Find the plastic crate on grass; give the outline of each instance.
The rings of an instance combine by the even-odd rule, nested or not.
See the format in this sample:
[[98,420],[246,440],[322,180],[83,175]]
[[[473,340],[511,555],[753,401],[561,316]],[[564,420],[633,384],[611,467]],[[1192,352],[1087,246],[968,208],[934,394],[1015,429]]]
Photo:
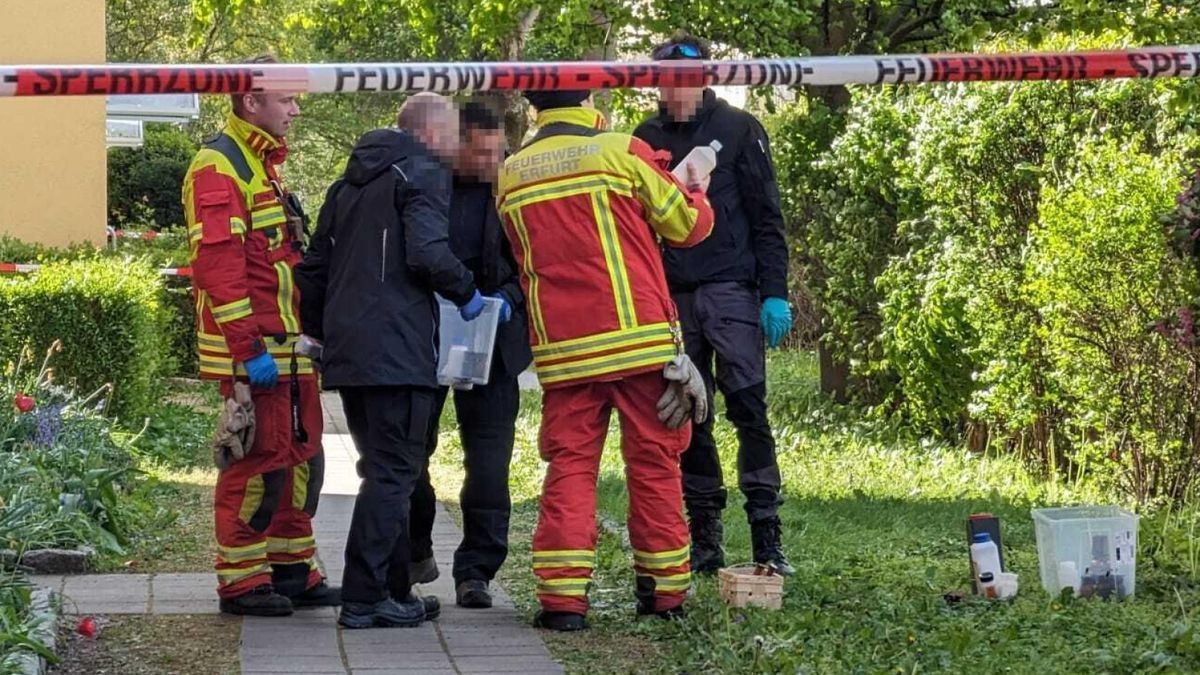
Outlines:
[[1126,598],[1134,595],[1135,585],[1138,516],[1116,506],[1082,506],[1033,510],[1042,585],[1049,594],[1057,595],[1069,586],[1078,597]]

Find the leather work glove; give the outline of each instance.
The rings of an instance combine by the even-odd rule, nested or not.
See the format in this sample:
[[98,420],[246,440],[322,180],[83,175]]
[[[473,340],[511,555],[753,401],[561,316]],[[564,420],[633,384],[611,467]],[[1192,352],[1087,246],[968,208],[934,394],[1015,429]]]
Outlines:
[[252,451],[256,425],[255,408],[251,394],[250,387],[243,383],[239,382],[234,384],[233,398],[226,399],[218,419],[213,445],[214,462],[219,470],[226,470],[234,463],[241,460]]
[[478,317],[482,313],[486,306],[483,296],[477,290],[469,301],[465,304],[459,307],[460,315],[463,320],[468,322],[473,320]]
[[498,294],[494,294],[487,297],[495,298],[501,302],[499,318],[499,323],[502,324],[507,322],[511,319],[512,309],[507,299],[502,295]]
[[790,307],[785,299],[776,297],[768,297],[763,301],[760,318],[763,331],[769,348],[777,348],[791,328],[793,320]]
[[279,377],[279,371],[272,356],[265,352],[243,363],[252,386],[263,388],[272,388],[277,385]]
[[667,389],[657,403],[658,419],[671,429],[679,429],[691,418],[696,423],[703,423],[708,417],[707,392],[701,374],[687,355],[679,355],[664,367],[664,377],[668,383]]

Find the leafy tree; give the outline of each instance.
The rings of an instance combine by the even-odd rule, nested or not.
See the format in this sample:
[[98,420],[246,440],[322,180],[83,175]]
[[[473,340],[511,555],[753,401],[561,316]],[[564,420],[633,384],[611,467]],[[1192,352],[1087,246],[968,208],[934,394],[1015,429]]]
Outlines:
[[173,125],[151,124],[146,127],[145,142],[141,148],[113,148],[108,151],[108,208],[110,225],[118,227],[128,224],[161,228],[184,223],[180,194],[181,184],[196,147],[188,135]]

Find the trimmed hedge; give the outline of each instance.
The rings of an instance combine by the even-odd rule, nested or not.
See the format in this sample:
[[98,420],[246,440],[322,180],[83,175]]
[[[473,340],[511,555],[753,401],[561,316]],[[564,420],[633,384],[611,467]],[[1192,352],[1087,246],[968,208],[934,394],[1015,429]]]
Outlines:
[[114,388],[109,410],[129,421],[145,415],[161,395],[163,377],[175,370],[167,337],[172,313],[165,305],[164,287],[156,271],[143,262],[111,259],[97,259],[49,264],[33,276],[0,279],[0,315],[4,318],[0,332],[0,362],[16,362],[26,346],[41,355],[55,340],[62,340],[64,350],[56,362],[56,380],[87,394],[110,382]]

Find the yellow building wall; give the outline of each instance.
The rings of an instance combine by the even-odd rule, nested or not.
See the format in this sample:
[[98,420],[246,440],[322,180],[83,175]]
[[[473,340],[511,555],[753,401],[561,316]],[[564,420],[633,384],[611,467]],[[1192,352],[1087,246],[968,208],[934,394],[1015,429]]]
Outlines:
[[[107,215],[105,107],[104,97],[35,99],[0,98],[0,234],[8,234],[24,240],[59,246],[80,241],[103,242]],[[96,64],[105,62],[105,3],[101,0],[0,0],[0,63],[8,65],[31,64]]]

